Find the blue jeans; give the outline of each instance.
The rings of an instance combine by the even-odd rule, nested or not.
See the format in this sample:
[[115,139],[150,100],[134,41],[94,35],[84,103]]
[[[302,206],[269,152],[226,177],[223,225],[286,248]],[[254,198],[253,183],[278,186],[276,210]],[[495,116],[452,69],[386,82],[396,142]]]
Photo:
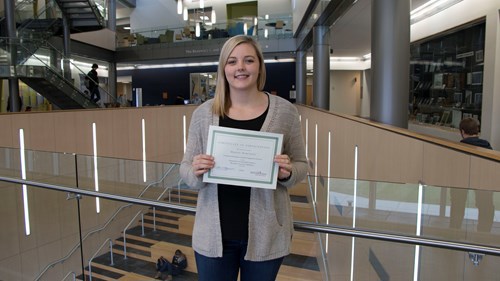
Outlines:
[[96,102],[100,100],[101,98],[99,89],[97,86],[95,87],[91,90],[91,97],[90,97],[92,101]]
[[157,271],[159,271],[162,273],[166,273],[169,275],[175,276],[180,274],[181,272],[181,270],[176,266],[167,261],[168,262],[162,263],[164,264],[157,263]]
[[220,281],[236,281],[238,277],[238,271],[240,271],[240,281],[273,281],[275,280],[284,257],[272,260],[258,262],[243,260],[247,250],[247,241],[235,240],[223,240],[223,256],[220,258],[215,258],[207,257],[195,252],[199,281],[211,281],[215,280]]

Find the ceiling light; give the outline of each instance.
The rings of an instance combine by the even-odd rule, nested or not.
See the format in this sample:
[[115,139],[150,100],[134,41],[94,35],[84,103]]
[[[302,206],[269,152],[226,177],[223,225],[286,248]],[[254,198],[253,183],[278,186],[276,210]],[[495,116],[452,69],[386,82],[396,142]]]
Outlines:
[[182,0],[178,0],[177,3],[177,12],[179,15],[183,13],[183,9]]
[[201,30],[200,29],[200,25],[201,24],[197,23],[195,29],[195,35],[196,37],[200,37]]
[[183,16],[183,20],[186,21],[188,20],[188,11],[186,7],[184,7]]
[[203,9],[204,9],[204,0],[200,0],[200,8]]
[[464,0],[431,0],[422,5],[410,12],[410,20],[411,24],[415,23],[426,18],[436,14]]
[[211,23],[214,24],[216,23],[216,15],[215,10],[212,10],[211,15]]

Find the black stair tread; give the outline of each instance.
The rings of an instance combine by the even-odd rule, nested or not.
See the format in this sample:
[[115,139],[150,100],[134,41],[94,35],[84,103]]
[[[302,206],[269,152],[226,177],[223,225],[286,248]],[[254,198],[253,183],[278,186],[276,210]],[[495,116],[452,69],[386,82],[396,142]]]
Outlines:
[[192,213],[187,211],[179,210],[175,210],[168,208],[158,207],[155,209],[160,211],[172,213],[186,215],[195,215]]
[[[177,224],[173,224],[164,222],[156,221],[156,226],[160,226],[167,227],[171,228],[178,229],[178,225]],[[145,217],[144,222],[153,225],[153,223],[154,223],[152,219],[146,219]]]
[[[128,244],[132,244],[146,247],[150,247],[155,244],[153,244],[148,242],[142,241],[136,239],[130,238],[127,235],[126,242]],[[114,239],[120,241],[123,243],[123,237],[118,237],[120,238]]]
[[[114,279],[118,279],[125,275],[119,273],[101,268],[94,266],[92,266],[92,280],[94,280],[94,274],[98,274],[104,276],[110,277]],[[108,265],[109,267],[109,263],[101,263],[104,265]],[[89,270],[88,266],[87,268],[86,266],[86,270]],[[101,262],[97,262],[94,260],[95,263],[99,263]]]
[[[179,220],[180,217],[179,216],[175,216],[162,213],[155,212],[156,217],[159,218],[171,220],[177,220],[175,221]],[[149,212],[145,215],[153,216],[153,212],[151,211],[152,212]]]
[[291,266],[309,270],[320,271],[319,266],[315,257],[306,256],[302,255],[294,254],[290,254],[284,258],[283,265]]
[[[192,239],[190,235],[183,234],[160,230],[158,228],[155,232],[152,228],[145,227],[145,236],[143,237],[150,239],[158,241],[158,242],[163,241],[181,245],[191,247],[191,241]],[[137,236],[141,236],[142,232],[141,227],[137,226],[127,231],[128,234],[132,234]]]
[[[90,280],[89,275],[87,274],[84,275],[86,276],[85,279],[84,279],[82,275],[81,274],[77,276],[76,279],[80,280]],[[102,279],[92,276],[92,280],[95,281],[107,281],[103,279]]]
[[[131,253],[132,253],[144,256],[151,256],[151,255],[150,251],[145,251],[138,249],[130,247],[128,246],[130,245],[127,241],[127,255]],[[123,246],[121,245],[114,244],[112,248],[118,250],[123,251]]]
[[290,195],[290,199],[292,202],[303,203],[308,203],[307,197],[305,196],[294,195]]

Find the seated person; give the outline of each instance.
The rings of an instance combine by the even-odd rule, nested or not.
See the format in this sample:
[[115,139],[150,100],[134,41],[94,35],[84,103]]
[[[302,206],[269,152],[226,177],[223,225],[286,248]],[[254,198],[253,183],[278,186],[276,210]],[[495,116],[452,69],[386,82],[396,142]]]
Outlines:
[[158,258],[156,266],[157,272],[155,279],[167,280],[169,281],[173,280],[173,276],[181,274],[183,270],[187,267],[187,259],[184,253],[181,252],[181,250],[177,249],[172,259],[172,263],[162,256]]

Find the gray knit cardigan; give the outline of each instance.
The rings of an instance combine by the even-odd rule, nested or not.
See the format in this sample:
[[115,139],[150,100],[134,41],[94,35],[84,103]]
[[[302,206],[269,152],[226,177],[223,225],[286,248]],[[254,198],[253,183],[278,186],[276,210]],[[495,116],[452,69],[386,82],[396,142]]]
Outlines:
[[[263,131],[283,134],[282,154],[290,155],[293,165],[292,176],[286,182],[278,181],[276,190],[257,188],[251,188],[249,219],[249,232],[247,253],[244,260],[259,261],[272,260],[289,254],[293,228],[292,212],[288,190],[306,177],[307,163],[298,112],[295,106],[284,99],[273,95],[269,95],[269,111],[261,129]],[[180,174],[185,183],[192,188],[199,189],[192,242],[193,249],[200,254],[209,257],[222,257],[222,239],[218,203],[218,194],[217,184],[202,182],[202,176],[195,176],[192,167],[193,156],[206,153],[209,125],[219,126],[219,117],[212,113],[213,100],[209,100],[198,107],[193,113],[190,125],[187,146],[180,168]]]

